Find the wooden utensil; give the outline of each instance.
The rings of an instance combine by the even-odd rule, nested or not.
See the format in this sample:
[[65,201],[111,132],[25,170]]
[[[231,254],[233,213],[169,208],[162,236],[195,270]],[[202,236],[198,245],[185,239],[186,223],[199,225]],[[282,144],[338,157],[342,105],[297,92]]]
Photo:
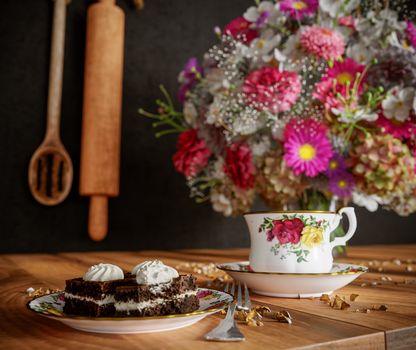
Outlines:
[[62,202],[68,195],[72,184],[73,174],[73,168],[70,156],[64,147],[61,141],[59,132],[62,88],[64,53],[65,30],[66,4],[71,0],[55,0],[53,19],[52,40],[50,61],[49,82],[48,102],[47,107],[47,127],[45,137],[42,143],[33,154],[29,165],[28,176],[29,186],[32,194],[37,201],[45,205],[56,205]]
[[119,195],[120,134],[121,128],[122,84],[124,40],[124,12],[115,5],[115,0],[101,0],[89,7],[87,15],[87,28],[84,82],[84,95],[81,158],[80,195],[91,197],[90,202],[88,231],[91,238],[96,241],[103,240],[107,233],[108,223],[108,198]]

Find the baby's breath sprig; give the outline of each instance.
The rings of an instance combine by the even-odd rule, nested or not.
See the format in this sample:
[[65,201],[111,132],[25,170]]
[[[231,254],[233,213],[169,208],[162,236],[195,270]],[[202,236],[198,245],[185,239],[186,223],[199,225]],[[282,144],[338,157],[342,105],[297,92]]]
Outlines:
[[183,113],[176,110],[171,98],[165,87],[162,85],[160,85],[160,89],[163,95],[164,95],[165,101],[157,98],[156,102],[158,114],[147,112],[143,108],[139,108],[138,112],[142,115],[151,119],[157,120],[151,124],[155,128],[161,127],[165,127],[165,129],[161,131],[155,132],[155,137],[159,138],[165,135],[170,134],[180,133],[188,129],[188,127],[184,119]]

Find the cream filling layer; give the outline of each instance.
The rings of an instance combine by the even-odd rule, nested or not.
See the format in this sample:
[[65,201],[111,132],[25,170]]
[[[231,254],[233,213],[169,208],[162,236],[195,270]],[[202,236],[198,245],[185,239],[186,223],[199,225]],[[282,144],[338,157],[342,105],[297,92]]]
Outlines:
[[65,291],[65,298],[72,299],[76,299],[78,300],[92,302],[100,306],[108,304],[111,304],[115,302],[114,296],[113,295],[109,295],[101,299],[95,299],[91,297],[85,296],[73,295],[75,294],[67,293]]
[[[136,301],[130,300],[126,302],[115,302],[114,306],[117,311],[121,311],[140,310],[158,305],[168,301],[173,299],[159,298],[158,298],[138,303]],[[198,291],[194,290],[196,291],[189,291],[178,295],[174,297],[173,300],[182,299],[189,296],[196,295]]]

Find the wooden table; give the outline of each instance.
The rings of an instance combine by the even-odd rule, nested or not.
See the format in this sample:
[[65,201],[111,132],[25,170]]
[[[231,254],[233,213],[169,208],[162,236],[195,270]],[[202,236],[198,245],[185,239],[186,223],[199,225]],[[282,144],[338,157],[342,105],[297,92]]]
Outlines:
[[[416,349],[416,245],[403,245],[399,246],[381,246],[349,247],[348,256],[337,260],[343,262],[351,262],[369,265],[372,270],[335,294],[348,297],[352,292],[360,295],[348,310],[335,310],[318,299],[282,299],[251,295],[254,304],[268,305],[273,311],[288,310],[294,318],[292,325],[269,321],[262,327],[251,327],[244,324],[240,326],[247,340],[241,343],[216,343],[204,341],[203,336],[217,324],[223,316],[217,315],[209,317],[190,327],[171,332],[133,335],[111,335],[87,333],[76,331],[58,322],[41,317],[26,309],[25,305],[29,298],[25,289],[32,287],[64,288],[64,279],[82,275],[93,263],[107,262],[116,264],[126,269],[145,259],[160,258],[168,265],[175,266],[183,262],[222,262],[247,260],[248,249],[220,250],[199,250],[122,252],[0,255],[0,349],[173,349],[235,349],[268,348],[281,349],[285,348],[320,349],[406,349]],[[368,313],[354,312],[356,308],[370,308],[374,305],[387,304],[388,311],[372,311]]]

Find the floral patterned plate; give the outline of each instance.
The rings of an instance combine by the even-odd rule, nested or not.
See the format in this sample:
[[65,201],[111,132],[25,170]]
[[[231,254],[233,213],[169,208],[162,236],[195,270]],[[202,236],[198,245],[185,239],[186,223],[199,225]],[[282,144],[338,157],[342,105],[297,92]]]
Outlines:
[[145,333],[166,331],[173,330],[189,326],[208,316],[225,308],[233,300],[232,296],[223,292],[199,287],[197,295],[199,299],[200,305],[199,309],[193,313],[161,316],[143,317],[131,317],[97,318],[67,315],[63,313],[64,300],[62,292],[42,296],[34,299],[27,304],[29,309],[41,315],[61,322],[75,329],[89,332],[118,334],[133,333]]
[[249,288],[255,293],[274,297],[301,298],[319,297],[323,294],[330,294],[335,290],[343,287],[350,283],[363,273],[367,272],[367,267],[358,265],[344,264],[334,264],[330,272],[326,273],[286,273],[264,272],[256,272],[251,269],[247,260],[243,262],[234,262],[217,265],[218,268],[226,272],[235,279],[246,283]]

